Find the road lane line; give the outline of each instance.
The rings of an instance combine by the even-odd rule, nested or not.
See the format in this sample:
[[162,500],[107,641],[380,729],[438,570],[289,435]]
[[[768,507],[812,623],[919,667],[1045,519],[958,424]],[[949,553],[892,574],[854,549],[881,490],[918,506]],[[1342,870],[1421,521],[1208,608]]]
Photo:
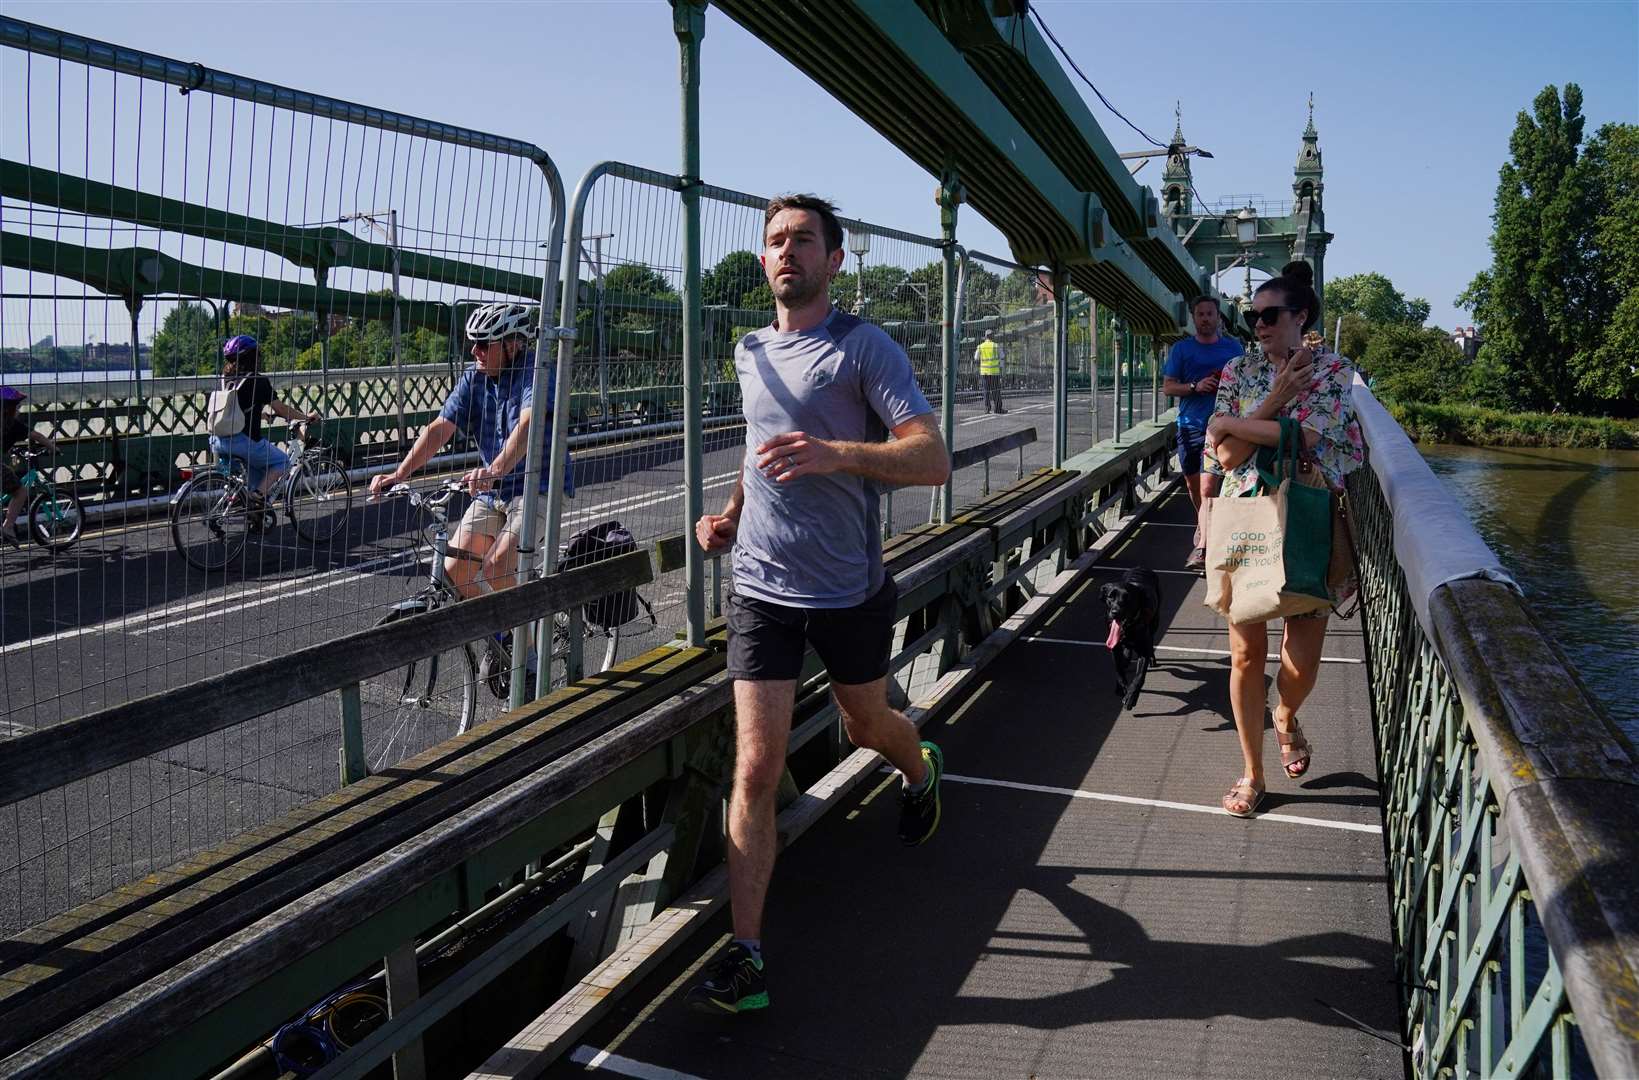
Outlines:
[[[1093,792],[1089,791],[951,774],[945,774],[941,779],[946,782],[1003,788],[1054,795],[1075,799],[1102,801],[1216,815],[1229,817],[1221,807]],[[1381,827],[1376,825],[1273,813],[1262,813],[1243,820],[1262,822],[1273,821],[1364,833],[1381,834]]]

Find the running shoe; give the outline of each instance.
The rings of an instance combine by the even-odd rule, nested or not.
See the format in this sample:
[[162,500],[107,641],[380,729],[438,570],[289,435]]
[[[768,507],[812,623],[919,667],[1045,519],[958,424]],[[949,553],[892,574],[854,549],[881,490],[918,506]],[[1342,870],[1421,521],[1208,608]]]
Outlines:
[[731,942],[708,968],[704,979],[689,990],[685,1002],[695,1010],[714,1014],[743,1012],[767,1008],[769,1003],[763,962],[753,957],[746,947],[737,942]]
[[1184,570],[1199,571],[1204,571],[1206,558],[1206,553],[1204,547],[1197,546],[1192,550],[1184,565]]
[[931,780],[920,792],[912,794],[902,783],[900,805],[899,839],[907,846],[917,846],[927,841],[937,830],[941,816],[940,784],[943,772],[943,758],[941,749],[932,742],[923,741],[920,745],[923,760],[930,772]]

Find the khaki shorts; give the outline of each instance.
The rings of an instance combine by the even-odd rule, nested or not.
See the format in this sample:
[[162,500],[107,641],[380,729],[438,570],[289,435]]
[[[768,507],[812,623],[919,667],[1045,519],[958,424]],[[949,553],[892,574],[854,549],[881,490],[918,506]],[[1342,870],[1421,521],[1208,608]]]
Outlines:
[[[472,501],[459,523],[458,531],[465,530],[495,540],[505,531],[516,537],[521,536],[526,496],[520,495],[505,502],[489,496],[480,496]],[[544,541],[547,522],[547,496],[543,493],[538,496],[535,541],[537,545]]]

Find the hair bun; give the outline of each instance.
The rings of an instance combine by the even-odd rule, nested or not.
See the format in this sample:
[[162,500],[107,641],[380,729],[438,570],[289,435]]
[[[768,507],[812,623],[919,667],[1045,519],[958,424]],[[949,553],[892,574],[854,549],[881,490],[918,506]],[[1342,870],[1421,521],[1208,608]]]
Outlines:
[[1282,267],[1280,274],[1281,276],[1310,288],[1314,286],[1314,271],[1312,265],[1302,260],[1295,260]]

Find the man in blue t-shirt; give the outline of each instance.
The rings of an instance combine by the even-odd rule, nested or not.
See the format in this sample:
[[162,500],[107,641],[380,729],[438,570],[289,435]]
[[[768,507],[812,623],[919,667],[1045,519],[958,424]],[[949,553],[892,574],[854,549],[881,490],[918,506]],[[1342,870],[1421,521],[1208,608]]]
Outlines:
[[1203,481],[1202,458],[1207,426],[1214,412],[1219,376],[1226,365],[1245,351],[1237,339],[1221,335],[1221,314],[1216,299],[1203,295],[1192,301],[1191,312],[1196,334],[1173,344],[1163,370],[1163,392],[1180,399],[1177,418],[1179,463],[1198,519],[1192,550],[1184,568],[1199,570],[1205,567],[1205,537],[1199,521],[1203,497],[1215,497],[1219,478],[1208,474]]
[[887,698],[887,675],[897,613],[897,588],[883,566],[878,497],[886,487],[943,484],[950,470],[950,456],[904,350],[878,327],[831,307],[827,290],[843,261],[843,232],[830,203],[809,195],[787,195],[766,206],[763,266],[775,299],[775,323],[746,335],[735,349],[735,365],[745,404],[746,446],[739,483],[721,513],[700,516],[695,538],[708,553],[732,547],[733,589],[728,602],[727,674],[733,680],[737,750],[727,826],[733,940],[686,998],[691,1007],[717,1015],[768,1007],[761,938],[763,908],[777,848],[775,807],[806,650],[811,646],[825,666],[847,735],[856,746],[879,752],[902,774],[899,839],[909,847],[928,841],[939,826],[942,755]]
[[[452,584],[464,599],[514,584],[524,511],[528,439],[534,400],[534,355],[530,345],[535,335],[533,310],[521,303],[497,302],[479,306],[468,318],[466,329],[474,364],[463,372],[436,419],[427,425],[401,463],[390,473],[372,478],[369,489],[375,495],[409,479],[457,434],[476,440],[482,465],[461,476],[474,497],[451,539],[444,566]],[[547,380],[543,421],[538,427],[545,451],[538,489],[544,497],[548,484],[554,390],[551,378]],[[536,540],[545,536],[546,499],[536,501]],[[572,495],[573,487],[566,461],[564,488]]]

